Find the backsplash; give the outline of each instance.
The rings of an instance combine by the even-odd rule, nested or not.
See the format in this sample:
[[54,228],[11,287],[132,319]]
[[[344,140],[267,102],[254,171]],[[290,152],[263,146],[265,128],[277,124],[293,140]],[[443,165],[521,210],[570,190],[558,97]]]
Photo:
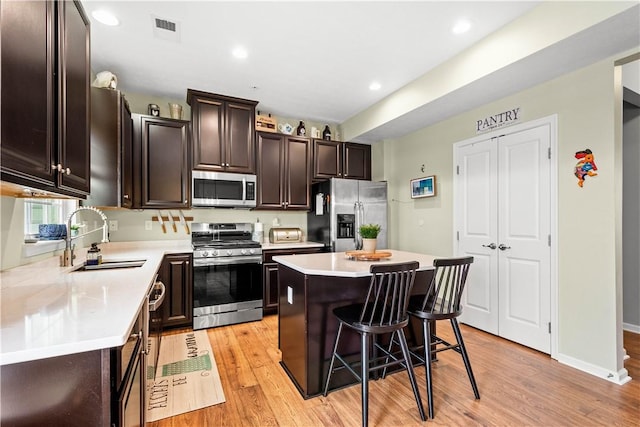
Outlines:
[[[23,256],[24,236],[23,232],[24,210],[24,199],[2,196],[0,200],[0,271],[44,259],[53,256],[60,256],[60,251],[29,257]],[[151,230],[145,230],[145,221],[151,221],[157,214],[157,210],[141,210],[109,209],[105,208],[103,211],[110,221],[117,221],[117,231],[110,231],[109,236],[110,241],[184,240],[192,237],[186,233],[186,229],[177,222],[175,233],[170,224],[166,223],[166,233],[163,233],[160,224],[153,220]],[[268,236],[269,231],[276,221],[280,227],[297,227],[303,230],[303,238],[306,239],[306,212],[268,211],[259,211],[228,209],[203,209],[182,210],[185,217],[193,217],[193,222],[242,222],[255,223],[258,219],[263,224],[264,236]],[[76,243],[78,248],[88,247],[91,242],[100,240],[101,236],[98,232],[95,236],[87,236]],[[168,216],[171,211],[173,217],[178,217],[178,210],[162,210],[162,216]],[[92,222],[93,216],[86,219]]]

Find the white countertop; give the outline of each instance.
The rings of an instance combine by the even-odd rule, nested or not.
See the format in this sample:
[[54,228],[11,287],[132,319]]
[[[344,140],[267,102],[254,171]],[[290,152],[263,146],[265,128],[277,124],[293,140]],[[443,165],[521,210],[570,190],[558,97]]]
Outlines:
[[371,265],[418,261],[420,265],[418,270],[426,270],[433,269],[433,261],[437,256],[394,250],[384,250],[392,253],[391,257],[382,261],[360,261],[347,259],[345,252],[275,256],[274,261],[307,275],[335,276],[346,277],[361,277],[370,275],[370,269]]
[[190,240],[179,241],[123,242],[100,244],[103,260],[122,260],[147,259],[142,267],[105,270],[71,272],[85,261],[86,249],[78,249],[74,267],[60,267],[58,257],[10,269],[0,273],[0,365],[16,363],[56,356],[120,346],[126,342],[129,331],[160,266],[164,255],[170,253],[191,253],[192,249]]
[[293,249],[316,248],[320,248],[324,247],[324,244],[315,242],[308,241],[306,242],[280,243],[270,243],[268,242],[262,243],[262,250],[264,250]]

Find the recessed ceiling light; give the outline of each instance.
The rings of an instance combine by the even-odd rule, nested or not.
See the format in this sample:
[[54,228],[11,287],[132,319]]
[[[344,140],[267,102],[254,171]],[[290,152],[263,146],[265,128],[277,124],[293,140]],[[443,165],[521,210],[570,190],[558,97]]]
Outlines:
[[103,10],[97,10],[92,12],[92,16],[99,22],[106,25],[111,26],[115,26],[119,25],[119,21],[115,15],[110,12]]
[[374,81],[369,85],[369,89],[373,91],[376,91],[380,89],[381,88],[381,84],[378,82]]
[[471,27],[471,23],[467,20],[464,20],[464,19],[457,22],[456,23],[452,28],[452,32],[455,34],[460,34],[465,33],[469,31]]
[[243,47],[236,47],[234,50],[233,48],[232,55],[235,57],[239,59],[244,59],[248,57],[248,53],[246,49]]

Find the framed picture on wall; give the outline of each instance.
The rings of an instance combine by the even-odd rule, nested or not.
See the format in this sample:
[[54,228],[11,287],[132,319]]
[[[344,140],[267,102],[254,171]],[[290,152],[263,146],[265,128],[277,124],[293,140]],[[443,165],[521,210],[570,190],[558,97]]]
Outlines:
[[410,181],[411,189],[411,198],[417,198],[432,197],[436,195],[436,179],[435,175],[425,177],[413,179]]

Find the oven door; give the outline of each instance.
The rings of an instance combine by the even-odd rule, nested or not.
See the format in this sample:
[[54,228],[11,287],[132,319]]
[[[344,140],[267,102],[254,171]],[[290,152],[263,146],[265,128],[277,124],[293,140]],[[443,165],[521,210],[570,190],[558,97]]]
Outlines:
[[193,329],[199,329],[262,319],[263,293],[261,257],[241,256],[243,257],[229,257],[222,259],[194,259],[193,269],[194,295],[194,314]]

